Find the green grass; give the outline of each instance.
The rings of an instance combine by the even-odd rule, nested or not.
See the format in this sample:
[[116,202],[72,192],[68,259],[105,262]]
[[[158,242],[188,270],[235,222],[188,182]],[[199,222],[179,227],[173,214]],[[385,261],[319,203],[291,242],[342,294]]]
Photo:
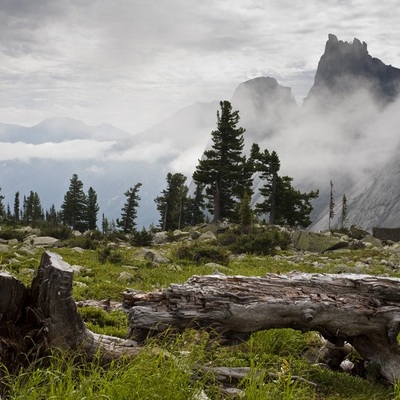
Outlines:
[[[211,372],[206,372],[200,367],[250,367],[250,374],[239,382],[231,382],[245,392],[245,399],[348,400],[372,399],[379,400],[400,399],[400,386],[397,382],[393,388],[374,381],[328,370],[314,364],[320,343],[319,337],[315,332],[303,333],[288,328],[254,333],[249,340],[232,347],[221,346],[209,333],[189,330],[180,335],[173,335],[166,332],[161,338],[153,339],[144,345],[143,350],[134,360],[118,360],[107,366],[103,366],[96,360],[89,362],[67,354],[53,354],[22,369],[13,377],[4,368],[0,371],[1,395],[3,399],[113,399],[195,399],[203,390],[210,399],[223,399],[220,385]],[[83,266],[82,271],[74,276],[73,296],[77,300],[99,300],[108,299],[121,302],[123,292],[127,287],[144,291],[149,291],[166,287],[173,283],[184,282],[192,276],[214,273],[214,267],[203,264],[222,254],[206,247],[206,257],[195,261],[178,256],[175,243],[163,247],[173,264],[155,267],[140,256],[138,249],[128,247],[105,250],[101,247],[80,253],[70,248],[50,249],[61,255],[68,264]],[[309,272],[333,272],[343,256],[337,253],[330,255],[298,255],[302,261],[294,263],[279,256],[290,252],[281,252],[276,256],[262,256],[246,255],[223,260],[224,265],[218,270],[228,275],[263,275],[267,273],[285,273],[294,270]],[[124,338],[127,331],[127,317],[123,311],[106,312],[93,307],[78,309],[89,329],[95,332]],[[0,264],[29,286],[33,276],[26,275],[26,268],[37,270],[42,252],[38,250],[34,255],[25,255],[17,249],[0,254]],[[369,250],[357,250],[344,255],[348,260],[344,263],[351,268],[359,260],[369,258],[373,259],[366,272],[374,274],[386,273],[392,276],[399,276],[398,271],[391,271],[379,262],[386,254]],[[129,282],[118,280],[121,272],[128,272],[133,276]],[[292,380],[294,375],[315,383],[317,387],[298,380]]]

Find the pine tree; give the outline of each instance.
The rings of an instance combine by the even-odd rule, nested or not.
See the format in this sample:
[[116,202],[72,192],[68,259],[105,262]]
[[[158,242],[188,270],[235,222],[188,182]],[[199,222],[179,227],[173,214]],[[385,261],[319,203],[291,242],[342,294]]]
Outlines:
[[40,198],[37,192],[30,191],[30,194],[26,197],[24,195],[23,208],[23,219],[25,223],[31,224],[35,225],[38,222],[44,219],[44,215],[42,207]]
[[311,224],[309,216],[312,210],[311,200],[319,196],[319,191],[312,191],[308,193],[303,193],[293,188],[292,184],[293,178],[286,176],[279,176],[280,162],[278,155],[274,150],[271,154],[267,149],[261,153],[258,144],[253,144],[251,151],[251,162],[255,171],[260,173],[260,178],[266,182],[259,190],[264,200],[256,204],[256,212],[260,214],[269,214],[269,224],[275,224],[288,225],[294,227],[301,227],[305,228]]
[[97,226],[97,214],[99,210],[99,206],[97,202],[97,195],[95,191],[91,186],[88,191],[87,197],[86,212],[87,226],[89,230],[96,230]]
[[251,178],[252,172],[246,159],[242,153],[244,146],[244,140],[243,136],[245,129],[237,126],[240,118],[238,111],[232,111],[232,107],[230,101],[220,101],[221,112],[217,111],[217,129],[211,133],[213,142],[212,149],[205,151],[193,175],[194,181],[205,185],[209,211],[213,214],[213,223],[226,218],[231,220],[235,218],[235,211],[240,200],[246,191],[251,192],[251,188],[252,182]]
[[126,201],[123,208],[121,210],[121,220],[117,219],[116,223],[119,228],[125,233],[134,233],[136,230],[136,226],[137,208],[139,205],[140,197],[138,194],[140,188],[142,184],[138,183],[133,187],[123,194],[126,196]]
[[85,230],[87,227],[87,216],[86,218],[87,205],[86,196],[83,190],[83,183],[79,179],[77,174],[73,174],[70,183],[69,189],[64,196],[64,200],[61,206],[61,212],[63,223],[69,225],[75,230]]
[[58,221],[58,217],[56,209],[54,204],[52,204],[52,205],[49,210],[50,211],[46,211],[46,220],[49,224],[53,225],[57,225]]
[[341,220],[341,227],[343,230],[347,217],[348,208],[347,205],[347,199],[345,194],[343,194],[342,203]]
[[240,203],[239,213],[240,219],[240,223],[241,229],[243,233],[247,233],[250,231],[253,221],[253,213],[251,209],[250,203],[251,199],[248,193],[246,191]]
[[334,212],[334,206],[335,208],[333,189],[333,183],[331,179],[330,181],[330,193],[329,208],[328,225],[328,229],[330,232],[331,228],[331,221],[334,217],[335,213]]
[[5,217],[5,210],[4,206],[3,201],[5,197],[2,195],[1,194],[1,187],[0,189],[0,223]]
[[155,199],[156,207],[160,214],[160,227],[163,231],[170,230],[179,229],[183,226],[187,225],[188,216],[187,209],[188,204],[187,197],[188,189],[185,184],[186,178],[183,174],[179,173],[171,174],[173,173],[168,173],[166,178],[167,182],[167,187],[162,192],[162,194]]
[[205,200],[203,192],[204,192],[204,185],[199,183],[196,186],[193,197],[189,197],[188,202],[188,225],[193,226],[204,222],[205,220],[204,210],[205,206]]
[[20,219],[20,197],[19,199],[20,194],[18,190],[15,194],[14,203],[14,218],[17,223]]

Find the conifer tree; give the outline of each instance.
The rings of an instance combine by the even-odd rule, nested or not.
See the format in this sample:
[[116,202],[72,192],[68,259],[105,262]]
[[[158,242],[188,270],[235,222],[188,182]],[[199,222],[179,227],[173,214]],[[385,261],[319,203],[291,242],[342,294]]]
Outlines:
[[1,186],[0,188],[0,221],[5,218],[5,210],[4,206],[3,201],[5,197],[2,195],[1,194]]
[[347,205],[347,199],[345,194],[343,194],[342,201],[341,219],[341,227],[343,230],[347,217],[348,208]]
[[209,211],[213,214],[213,223],[223,219],[234,219],[237,206],[246,191],[251,192],[251,188],[252,182],[251,178],[252,172],[246,159],[242,153],[244,146],[244,140],[243,136],[245,129],[237,126],[240,118],[238,111],[232,111],[232,107],[230,101],[220,101],[221,110],[217,112],[217,129],[211,133],[213,145],[211,149],[205,151],[193,175],[194,181],[205,185]]
[[250,203],[251,199],[249,195],[246,191],[240,203],[239,213],[240,219],[240,223],[241,229],[243,233],[248,233],[250,230],[252,225],[253,219],[253,213],[251,209]]
[[87,198],[86,210],[87,226],[89,230],[96,230],[97,226],[97,214],[99,210],[99,206],[97,202],[97,195],[95,191],[91,186],[88,191]]
[[64,196],[64,200],[61,206],[61,212],[63,223],[69,225],[75,230],[85,230],[87,227],[87,205],[86,196],[83,190],[83,183],[79,179],[77,174],[73,174],[70,183],[69,189]]
[[37,192],[30,191],[30,194],[26,197],[24,195],[23,214],[23,221],[29,224],[34,224],[39,221],[43,220],[44,216],[40,198]]
[[157,209],[160,214],[160,227],[163,231],[168,230],[180,229],[183,226],[187,225],[188,215],[188,205],[189,205],[187,196],[188,190],[187,186],[185,185],[186,177],[180,173],[171,174],[173,173],[168,173],[166,178],[167,182],[167,187],[162,192],[161,196],[156,197],[155,201]]
[[123,194],[126,196],[126,201],[121,211],[121,219],[117,219],[116,222],[117,226],[125,233],[134,233],[136,230],[136,226],[137,208],[139,205],[140,197],[138,194],[139,190],[142,185],[141,183],[137,183],[134,187],[132,187],[127,191]]
[[20,219],[20,200],[19,196],[20,194],[18,190],[15,194],[14,203],[14,218],[17,223]]
[[331,179],[330,181],[330,193],[329,206],[328,225],[328,229],[330,232],[331,228],[331,221],[334,217],[335,213],[334,212],[335,203],[334,202],[333,187],[333,183]]
[[188,202],[188,224],[193,226],[204,222],[205,220],[204,210],[205,206],[205,200],[203,192],[204,192],[204,185],[199,183],[196,186],[193,197],[189,197]]
[[255,171],[260,173],[260,178],[265,181],[264,185],[258,190],[262,196],[263,200],[255,205],[256,212],[260,214],[269,214],[269,223],[287,225],[294,227],[301,227],[305,228],[311,224],[309,216],[312,210],[311,200],[319,196],[319,191],[312,191],[308,193],[303,193],[293,188],[292,184],[293,178],[286,176],[279,176],[280,162],[278,155],[274,150],[271,154],[267,149],[260,153],[260,149],[257,144],[253,144],[251,151],[251,162]]

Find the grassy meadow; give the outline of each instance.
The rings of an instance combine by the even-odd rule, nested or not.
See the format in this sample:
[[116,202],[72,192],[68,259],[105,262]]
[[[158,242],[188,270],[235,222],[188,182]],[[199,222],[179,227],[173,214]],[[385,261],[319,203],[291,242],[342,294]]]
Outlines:
[[[206,332],[188,330],[180,335],[165,334],[155,339],[149,339],[138,356],[134,360],[121,359],[105,366],[97,360],[89,362],[73,354],[53,353],[12,374],[3,366],[0,373],[1,399],[56,400],[99,399],[124,400],[133,399],[198,400],[230,398],[288,400],[331,400],[400,399],[400,385],[386,385],[372,372],[363,378],[340,372],[334,372],[316,363],[321,340],[316,332],[303,333],[289,329],[280,329],[254,333],[249,340],[233,346],[222,346]],[[228,275],[263,275],[270,272],[288,272],[294,270],[309,272],[335,272],[339,263],[344,263],[341,253],[301,255],[285,249],[265,254],[230,255],[229,251],[218,243],[200,244],[204,257],[193,262],[186,244],[171,243],[155,248],[173,261],[169,264],[155,265],[143,257],[143,249],[126,244],[113,246],[100,242],[83,250],[75,247],[80,243],[75,242],[73,247],[61,247],[50,250],[59,254],[72,266],[81,266],[74,276],[73,295],[76,301],[109,299],[119,303],[126,288],[148,291],[164,288],[170,284],[184,282],[193,275],[212,274],[216,267],[211,261],[219,262],[218,270]],[[124,338],[127,331],[127,318],[124,311],[117,309],[109,313],[94,307],[83,307],[78,309],[89,329],[95,332]],[[0,263],[3,270],[7,270],[29,286],[32,279],[32,270],[37,270],[43,250],[38,249],[34,254],[25,254],[16,247],[12,251],[0,253]],[[361,259],[371,260],[366,273],[377,274],[390,273],[379,261],[384,257],[379,250],[360,249],[345,253],[346,265],[351,268]],[[220,383],[213,367],[248,368],[248,374],[244,377]],[[120,279],[124,272],[129,274],[127,279]],[[393,270],[390,275],[399,276]]]

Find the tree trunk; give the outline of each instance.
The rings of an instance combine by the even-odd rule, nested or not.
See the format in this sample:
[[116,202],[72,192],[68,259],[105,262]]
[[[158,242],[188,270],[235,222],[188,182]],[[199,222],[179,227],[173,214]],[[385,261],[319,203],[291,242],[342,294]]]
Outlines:
[[44,354],[49,348],[84,352],[90,357],[99,354],[103,361],[107,362],[122,355],[135,356],[140,348],[131,340],[124,340],[94,333],[87,329],[79,314],[72,296],[73,269],[55,253],[45,252],[42,257],[40,265],[29,289],[19,281],[7,273],[0,273],[0,290],[1,294],[0,305],[1,318],[0,323],[0,355],[1,361],[11,371],[18,369],[21,362]]
[[144,340],[147,336],[159,333],[168,329],[180,331],[187,327],[210,329],[228,340],[243,339],[247,337],[253,332],[274,328],[291,328],[303,331],[318,331],[329,341],[339,346],[348,341],[359,353],[365,359],[380,366],[382,375],[389,381],[393,382],[400,378],[400,349],[396,339],[400,329],[400,279],[351,274],[345,275],[310,274],[293,272],[285,275],[269,274],[263,277],[223,276],[195,276],[183,284],[174,284],[164,291],[142,294],[128,292],[124,293],[124,305],[131,308],[129,313],[130,325],[129,338],[136,340]]

